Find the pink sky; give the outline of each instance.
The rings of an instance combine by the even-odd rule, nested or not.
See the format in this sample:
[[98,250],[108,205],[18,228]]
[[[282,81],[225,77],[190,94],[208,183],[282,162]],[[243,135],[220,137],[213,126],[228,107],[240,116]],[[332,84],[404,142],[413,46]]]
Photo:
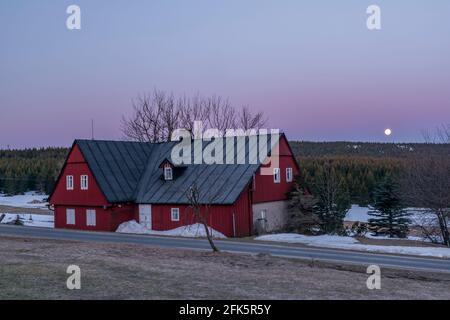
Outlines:
[[[308,140],[400,141],[421,141],[421,130],[433,128],[450,120],[450,21],[446,15],[450,10],[450,1],[436,0],[431,7],[427,1],[377,1],[382,10],[382,31],[369,31],[365,24],[368,1],[311,1],[307,4],[292,0],[275,1],[237,0],[212,2],[207,0],[135,1],[77,1],[82,10],[82,30],[69,32],[65,26],[67,1],[8,1],[0,2],[0,147],[69,146],[74,138],[90,138],[90,121],[95,118],[96,139],[120,139],[120,118],[131,111],[131,100],[138,95],[157,88],[179,94],[215,94],[230,98],[234,106],[247,105],[256,110],[263,110],[269,118],[271,127],[283,129],[291,139]],[[385,127],[392,127],[394,135],[388,140],[382,135]]]

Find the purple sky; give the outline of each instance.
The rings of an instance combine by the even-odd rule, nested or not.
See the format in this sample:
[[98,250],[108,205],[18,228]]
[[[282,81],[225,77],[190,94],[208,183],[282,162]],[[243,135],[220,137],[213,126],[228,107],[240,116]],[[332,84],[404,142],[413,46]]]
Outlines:
[[[221,95],[227,97],[236,105],[247,105],[264,111],[269,117],[271,127],[283,129],[290,139],[313,140],[395,141],[421,141],[421,130],[433,128],[450,120],[450,0],[427,1],[423,0],[386,1],[344,0],[340,1],[258,0],[151,0],[116,1],[60,0],[2,0],[0,4],[0,147],[69,146],[74,138],[90,138],[90,119],[95,118],[96,139],[121,139],[120,117],[130,112],[132,99],[155,88],[181,94]],[[82,28],[79,32],[66,30],[66,7],[71,4],[80,5],[82,12]],[[380,5],[382,12],[382,31],[369,31],[366,27],[366,8],[371,4]],[[385,127],[392,127],[394,134],[388,140],[382,135]]]

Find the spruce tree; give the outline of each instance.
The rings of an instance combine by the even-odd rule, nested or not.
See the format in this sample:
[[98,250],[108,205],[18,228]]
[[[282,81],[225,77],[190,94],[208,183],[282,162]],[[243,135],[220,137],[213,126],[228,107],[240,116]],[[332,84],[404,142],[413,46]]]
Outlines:
[[296,178],[296,180],[289,194],[289,206],[288,204],[289,217],[287,223],[287,230],[297,232],[303,234],[316,234],[321,228],[321,223],[320,218],[314,211],[314,207],[317,202],[316,198],[311,194],[308,187],[306,186],[304,177],[301,173]]
[[319,169],[312,187],[313,195],[317,198],[317,202],[314,208],[314,212],[319,216],[321,223],[322,231],[327,234],[344,234],[344,219],[351,205],[350,198],[347,185],[344,178],[340,177],[337,173],[333,162],[329,160]]
[[373,195],[373,201],[370,207],[369,215],[373,217],[369,219],[369,227],[375,237],[376,236],[380,235],[384,236],[403,238],[407,236],[409,230],[408,225],[410,221],[408,217],[409,215],[405,210],[399,192],[400,186],[388,175],[375,189]]

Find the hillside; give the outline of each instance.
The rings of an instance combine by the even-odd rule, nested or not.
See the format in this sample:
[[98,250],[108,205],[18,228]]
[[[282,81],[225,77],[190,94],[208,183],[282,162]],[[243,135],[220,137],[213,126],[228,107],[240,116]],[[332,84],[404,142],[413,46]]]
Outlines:
[[52,189],[68,151],[68,148],[45,148],[35,149],[13,150],[0,150],[0,193],[13,194],[22,193],[26,191],[40,191],[48,194]]
[[439,154],[450,155],[450,144],[444,144],[410,143],[378,143],[356,142],[317,142],[295,141],[289,141],[295,155],[301,157],[322,157],[326,156],[330,157],[364,157],[387,158],[400,158],[425,157],[430,154]]

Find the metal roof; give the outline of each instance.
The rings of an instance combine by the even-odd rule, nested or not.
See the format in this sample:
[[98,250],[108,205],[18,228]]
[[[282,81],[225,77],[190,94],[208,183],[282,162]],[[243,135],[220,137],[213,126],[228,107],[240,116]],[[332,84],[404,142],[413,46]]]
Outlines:
[[[234,138],[233,143],[235,164],[188,164],[183,166],[182,170],[172,181],[164,181],[163,172],[159,165],[166,159],[171,159],[172,148],[179,142],[153,143],[130,142],[120,141],[76,140],[75,142],[79,147],[98,184],[108,201],[112,203],[125,202],[133,202],[147,204],[189,204],[186,194],[187,190],[195,183],[199,191],[201,202],[213,204],[233,204],[251,180],[261,163],[259,159],[255,164],[249,164],[249,150],[258,147],[254,144],[250,144],[247,136],[245,142],[245,150],[246,164],[236,164],[238,143]],[[223,144],[223,162],[226,162],[225,151],[227,147],[225,138],[220,138],[215,141]],[[210,141],[202,141],[203,150],[209,145]],[[264,136],[269,138],[267,145],[271,145],[270,136]],[[264,153],[264,158],[268,155]]]

